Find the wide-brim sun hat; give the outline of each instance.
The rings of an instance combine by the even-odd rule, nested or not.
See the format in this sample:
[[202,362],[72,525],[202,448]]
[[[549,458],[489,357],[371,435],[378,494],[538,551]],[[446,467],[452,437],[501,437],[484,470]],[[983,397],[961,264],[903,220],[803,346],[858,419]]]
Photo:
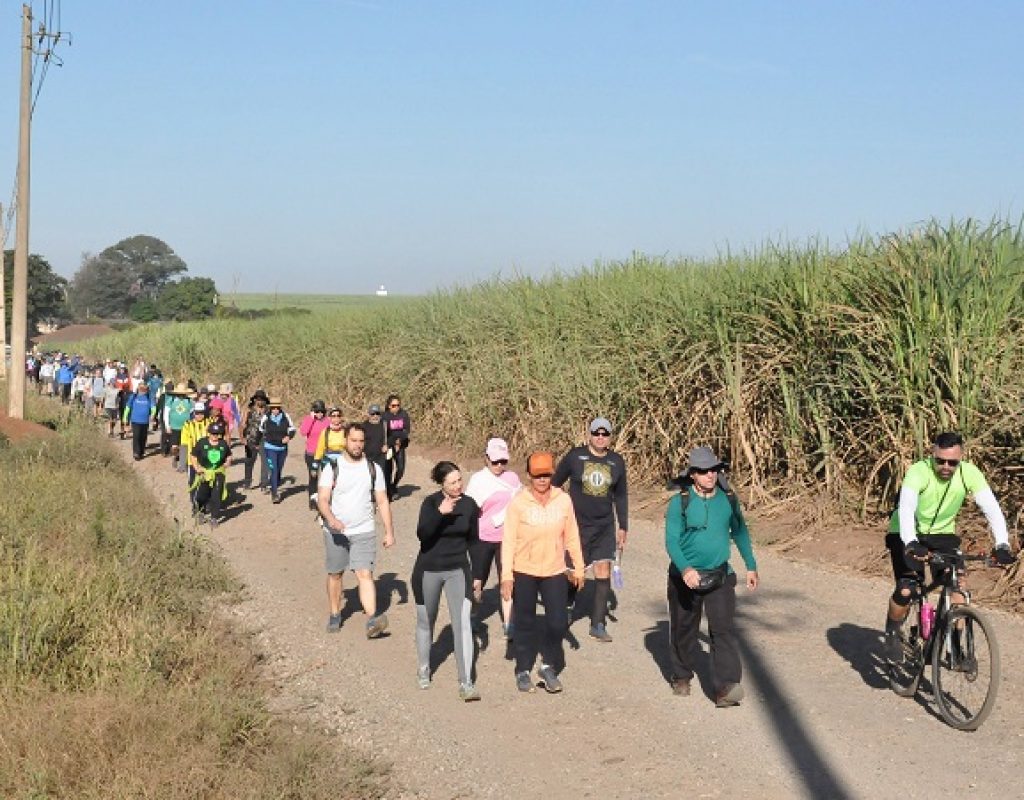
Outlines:
[[267,402],[268,406],[272,406],[281,407],[282,405],[281,398],[274,396],[269,398]]
[[692,449],[689,455],[687,467],[687,471],[696,470],[708,470],[726,466],[723,462],[718,458],[710,447],[702,446]]

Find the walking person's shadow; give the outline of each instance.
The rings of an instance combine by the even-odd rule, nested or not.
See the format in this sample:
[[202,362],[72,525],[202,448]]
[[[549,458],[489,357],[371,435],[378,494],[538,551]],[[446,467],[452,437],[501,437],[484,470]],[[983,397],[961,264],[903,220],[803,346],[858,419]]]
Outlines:
[[[662,675],[666,685],[670,686],[673,677],[669,653],[670,646],[669,625],[668,620],[659,620],[652,628],[645,629],[644,644]],[[704,695],[710,700],[714,701],[715,693],[711,672],[711,655],[699,646],[694,663],[694,673]],[[709,640],[703,632],[698,635],[698,642],[709,646]]]

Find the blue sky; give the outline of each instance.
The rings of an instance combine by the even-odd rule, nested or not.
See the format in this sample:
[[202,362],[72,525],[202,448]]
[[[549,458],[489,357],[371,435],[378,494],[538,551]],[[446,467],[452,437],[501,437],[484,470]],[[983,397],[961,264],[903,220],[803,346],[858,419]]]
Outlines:
[[[1020,217],[1024,209],[1024,59],[1020,47],[1024,2],[898,2],[449,2],[422,0],[327,0],[196,2],[189,0],[62,0],[62,25],[74,42],[59,49],[65,66],[50,69],[36,109],[33,141],[32,248],[70,277],[82,257],[135,233],[163,238],[188,262],[192,274],[214,277],[222,291],[367,292],[384,282],[394,292],[412,293],[514,273],[541,274],[644,253],[695,256],[818,235],[838,244],[861,231],[882,233],[934,217]],[[0,198],[6,203],[16,164],[20,3],[0,3],[0,120]]]

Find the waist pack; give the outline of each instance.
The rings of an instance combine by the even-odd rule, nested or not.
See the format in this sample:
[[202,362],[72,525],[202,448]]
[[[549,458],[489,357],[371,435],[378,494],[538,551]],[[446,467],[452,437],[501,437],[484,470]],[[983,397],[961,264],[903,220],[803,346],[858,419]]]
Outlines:
[[708,570],[696,570],[699,576],[699,582],[697,587],[693,591],[700,594],[704,594],[719,588],[724,584],[728,574],[728,564],[726,563],[716,568]]

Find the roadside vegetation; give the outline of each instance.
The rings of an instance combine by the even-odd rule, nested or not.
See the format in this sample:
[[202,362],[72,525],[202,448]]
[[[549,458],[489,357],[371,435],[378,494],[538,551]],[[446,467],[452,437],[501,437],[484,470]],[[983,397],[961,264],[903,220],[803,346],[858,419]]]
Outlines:
[[386,771],[378,764],[343,748],[338,741],[270,712],[258,671],[259,656],[246,634],[229,624],[226,609],[241,587],[199,538],[168,523],[159,514],[154,500],[109,444],[89,425],[70,425],[54,437],[7,445],[0,450],[0,794],[4,798],[202,798],[365,798],[382,796]]
[[545,280],[499,280],[406,302],[395,308],[364,306],[303,318],[145,327],[87,344],[95,354],[146,355],[171,375],[223,376],[245,390],[260,386],[287,397],[298,411],[315,395],[346,403],[353,415],[390,388],[402,393],[420,437],[475,451],[491,432],[504,433],[519,451],[578,439],[585,419],[599,411],[621,424],[619,444],[639,474],[659,481],[680,465],[683,452],[694,442],[709,443],[725,453],[757,502],[770,503],[820,487],[834,497],[854,497],[863,511],[887,509],[905,467],[925,450],[929,437],[940,429],[959,428],[973,441],[971,456],[992,473],[999,488],[1021,500],[1013,468],[1022,465],[1024,414],[1024,235],[1017,225],[933,222],[913,232],[851,241],[846,247],[767,245],[755,252],[723,255],[706,263],[639,257]]

